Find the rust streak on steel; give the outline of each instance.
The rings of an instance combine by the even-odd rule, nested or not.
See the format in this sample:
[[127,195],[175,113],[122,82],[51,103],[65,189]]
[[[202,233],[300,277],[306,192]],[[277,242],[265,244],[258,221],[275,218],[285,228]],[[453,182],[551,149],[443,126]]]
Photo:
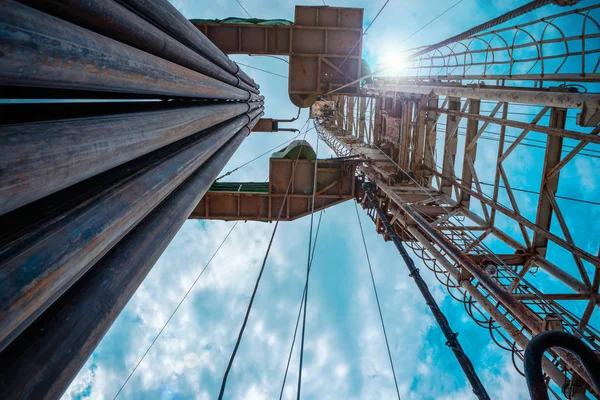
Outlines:
[[0,5],[0,50],[3,54],[0,72],[0,84],[12,86],[29,86],[62,89],[117,92],[146,95],[241,100],[259,100],[258,95],[230,85],[134,48],[10,0],[1,0]]
[[0,355],[0,390],[6,398],[33,399],[59,399],[151,269],[183,223],[244,139],[258,118],[255,118],[249,125],[244,127],[200,168],[196,171],[101,260],[61,298]]
[[250,108],[250,103],[231,103],[229,104],[175,108],[160,111],[132,113],[83,118],[5,125],[0,134],[0,169],[7,173],[0,175],[0,214],[5,213],[114,167],[200,131],[247,112]]
[[73,284],[99,259],[176,188],[234,135],[240,129],[261,112],[261,107],[216,128],[193,136],[182,146],[172,145],[176,150],[166,151],[163,157],[155,160],[147,167],[111,187],[94,200],[72,210],[49,226],[45,227],[33,237],[15,244],[1,255],[0,268],[0,350],[4,348]]
[[62,19],[149,53],[229,84],[257,93],[258,90],[242,81],[236,76],[223,69],[175,39],[152,24],[123,6],[112,0],[105,0],[101,2],[84,0],[47,0],[42,2],[29,0],[21,0],[21,2]]

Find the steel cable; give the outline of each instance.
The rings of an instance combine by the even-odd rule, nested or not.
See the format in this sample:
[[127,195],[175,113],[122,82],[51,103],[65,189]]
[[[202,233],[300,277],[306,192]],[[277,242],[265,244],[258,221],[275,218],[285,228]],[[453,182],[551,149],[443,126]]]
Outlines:
[[215,179],[215,183],[216,182],[225,177],[230,175],[238,170],[255,161],[275,150],[280,148],[284,145],[291,142],[296,139],[300,136],[300,132],[299,134],[292,138],[270,149],[256,157],[233,169]]
[[[298,160],[302,152],[302,144],[292,168],[291,174],[282,203],[280,207],[275,225],[259,272],[250,300],[249,304],[232,353],[227,367],[223,377],[218,399],[222,400],[223,398],[228,376],[232,367],[236,355],[250,314],[257,291],[272,245],[281,217],[290,190]],[[306,137],[308,130],[307,129],[304,134],[304,140]],[[307,125],[308,119],[307,120],[302,129]]]
[[356,213],[366,257],[372,283],[376,300],[380,320],[382,327],[386,345],[388,355],[393,376],[394,380],[395,387],[399,400],[401,400],[401,396],[399,390],[397,379],[394,366],[390,348],[386,329],[383,318],[377,289],[372,268],[366,242],[362,225],[359,214],[358,209],[356,202],[354,202],[355,208]]
[[[314,215],[315,199],[317,181],[318,159],[315,160],[312,196],[311,215],[309,235],[309,242],[307,258],[307,268],[304,295],[304,305],[302,329],[301,337],[300,354],[299,371],[298,380],[297,399],[300,400],[301,388],[302,372],[304,348],[305,336],[306,318],[308,295],[308,287],[311,263],[311,257],[312,235]],[[319,139],[317,134],[317,138],[315,154],[318,156],[318,151]]]
[[152,341],[150,345],[146,350],[142,356],[128,376],[124,383],[123,383],[114,397],[113,400],[117,398],[139,366],[151,349],[164,330],[172,319],[175,314],[193,289],[198,281],[210,264],[218,252],[224,244],[233,231],[237,225],[239,221],[236,221],[232,228],[229,231],[219,245],[206,264],[202,269],[188,290],[182,298],[165,323],[161,328],[159,332]]
[[[289,353],[285,372],[284,377],[281,388],[279,399],[281,400],[283,393],[286,381],[292,354],[296,339],[297,331],[299,325],[300,317],[302,313],[305,296],[307,288],[305,283],[296,322],[294,330],[293,338]],[[313,249],[310,264],[311,269],[314,258],[314,253],[316,246],[323,212],[321,210],[318,222],[315,236]]]

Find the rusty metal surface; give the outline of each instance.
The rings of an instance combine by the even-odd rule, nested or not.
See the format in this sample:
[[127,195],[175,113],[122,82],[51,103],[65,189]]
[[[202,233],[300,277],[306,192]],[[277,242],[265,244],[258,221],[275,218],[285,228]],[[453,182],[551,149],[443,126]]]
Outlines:
[[290,46],[290,36],[294,26],[290,25],[274,26],[268,25],[228,24],[192,22],[194,26],[198,29],[212,42],[220,49],[227,54],[255,54],[288,55],[291,53]]
[[[0,177],[0,215],[147,153],[247,112],[251,103],[230,104],[187,107],[158,111],[111,115],[92,118],[68,119],[8,125],[3,126],[0,135],[0,169],[5,172]],[[263,105],[257,101],[256,106]]]
[[214,129],[193,136],[190,143],[172,153],[167,152],[163,157],[134,175],[114,185],[98,197],[67,213],[61,218],[20,243],[14,244],[0,255],[0,350],[6,346],[75,282],[99,259],[189,176],[248,122],[263,111],[259,108],[248,114],[237,118]]
[[21,2],[45,12],[118,41],[206,75],[234,86],[242,87],[253,92],[258,93],[256,89],[243,82],[236,76],[226,71],[191,49],[178,41],[128,9],[112,0],[106,0],[101,2],[85,0],[70,0],[66,1],[52,0],[42,2],[27,0],[21,0]]
[[392,79],[376,79],[374,83],[366,85],[364,89],[365,93],[373,96],[392,95],[392,93],[433,95],[496,101],[521,103],[563,108],[577,108],[583,113],[580,120],[585,122],[584,126],[597,126],[597,121],[591,117],[600,113],[600,94],[594,93],[578,93],[564,89],[558,90],[506,87],[489,87],[485,84],[460,85],[455,83],[445,84],[423,81],[410,81],[394,78]]
[[230,73],[239,75],[242,80],[251,86],[258,89],[259,87],[256,82],[241,70],[238,65],[227,57],[223,52],[201,33],[180,13],[166,0],[148,0],[144,1],[132,0],[121,0],[121,1],[152,22],[177,40],[199,53]]
[[148,95],[243,100],[258,100],[258,95],[214,79],[118,42],[10,0],[1,0],[0,5],[0,50],[3,54],[0,64],[0,85],[39,87],[78,90],[105,91]]
[[[363,9],[320,6],[296,6],[294,25],[288,26],[276,26],[241,24],[194,23],[197,29],[202,32],[223,51],[230,54],[274,54],[290,56],[288,90],[292,103],[299,107],[308,107],[316,100],[316,96],[343,85],[360,77],[361,69]],[[357,93],[359,85],[355,84],[342,91],[349,93]]]
[[453,332],[447,319],[440,309],[428,286],[421,276],[412,259],[408,254],[401,240],[397,235],[385,212],[380,207],[372,191],[374,185],[365,184],[364,189],[364,194],[363,205],[368,208],[373,208],[382,224],[385,232],[391,239],[403,259],[406,266],[409,271],[409,276],[413,279],[442,332],[446,340],[446,344],[453,352],[460,366],[471,385],[473,393],[480,399],[489,399],[487,392],[476,372],[472,363],[462,348],[457,338],[458,334]]
[[[279,220],[286,221],[291,221],[302,217],[311,213],[311,207],[314,167],[314,161],[270,158],[269,191],[265,193],[244,191],[241,183],[238,190],[228,192],[218,191],[209,191],[191,214],[190,219],[247,220],[270,221],[276,219],[275,211],[281,207],[291,176],[292,169],[294,174],[283,214]],[[317,188],[315,198],[315,211],[321,210],[354,198],[356,189],[354,183],[354,161],[318,160],[317,179]],[[296,163],[295,170],[292,166]]]
[[4,398],[33,399],[55,399],[62,395],[143,280],[193,209],[252,128],[251,124],[242,129],[195,172],[162,203],[109,252],[62,297],[16,340],[0,354],[0,390]]
[[[376,184],[380,190],[377,195],[397,233],[456,299],[465,303],[467,313],[483,328],[493,327],[492,340],[511,351],[516,366],[523,358],[523,352],[531,337],[546,328],[546,318],[558,314],[561,329],[578,335],[583,334],[590,343],[600,343],[600,339],[590,322],[590,317],[598,305],[597,283],[594,287],[581,267],[578,275],[561,265],[556,265],[533,250],[527,232],[523,233],[525,243],[516,235],[504,231],[493,222],[495,214],[500,213],[516,222],[518,227],[530,229],[541,239],[547,239],[571,252],[576,264],[584,260],[594,264],[599,260],[573,243],[565,219],[546,183],[587,144],[596,140],[600,126],[587,133],[568,131],[553,118],[561,110],[553,109],[548,122],[539,120],[550,109],[539,104],[530,123],[514,106],[522,103],[482,100],[482,108],[475,110],[479,87],[470,88],[475,94],[470,98],[433,95],[423,103],[422,92],[396,92],[393,83],[387,91],[383,85],[375,102],[382,104],[382,112],[369,113],[351,106],[359,100],[344,96],[335,97],[338,115],[318,117],[316,124],[318,135],[340,156],[359,156],[364,162],[357,167],[365,178]],[[553,158],[542,173],[542,195],[547,197],[562,229],[565,240],[522,215],[515,203],[502,163],[530,130],[550,135],[546,145]],[[486,195],[481,189],[473,153],[490,124],[500,127],[499,138],[492,143],[499,148],[493,196]],[[584,371],[573,357],[558,350],[542,360],[545,372],[560,387],[574,379],[583,381],[587,390],[596,395]],[[564,285],[559,293],[549,293],[532,285],[529,271],[541,268]],[[569,155],[557,164],[556,146],[552,146],[553,141],[564,137],[577,139],[581,144],[569,146]],[[482,243],[487,236],[500,240],[514,250],[516,254],[495,254]],[[373,135],[361,137],[361,128],[355,121],[375,119],[371,124],[378,127]],[[510,209],[498,201],[498,189],[501,185],[498,176],[502,179],[512,204]],[[563,301],[588,301],[588,306],[575,313],[563,307]],[[481,216],[471,211],[472,205],[459,204],[470,196],[470,203],[482,206]],[[381,220],[373,217],[377,231],[388,241],[389,237],[381,229]],[[445,130],[446,134],[436,145],[436,130]],[[547,97],[560,98],[564,93],[547,91]],[[418,144],[421,132],[425,133],[425,149]],[[406,115],[404,107],[411,102],[414,110]],[[411,138],[407,144],[401,140],[405,132]],[[468,154],[459,165],[457,155]],[[443,159],[434,158],[439,152],[443,149]],[[600,274],[594,273],[594,281],[598,283]],[[458,138],[468,134],[469,138],[463,141]],[[464,175],[466,167],[471,177]],[[393,125],[386,127],[386,119]],[[420,114],[424,108],[425,118]]]
[[[298,96],[305,96],[313,93],[322,94],[352,81],[361,76],[362,33],[363,9],[311,6],[295,6],[295,23],[290,40],[292,53],[289,64],[289,93]],[[357,85],[346,88],[346,92],[352,93],[356,91]]]
[[254,127],[253,130],[255,132],[276,132],[278,127],[278,125],[277,121],[270,118],[261,118]]

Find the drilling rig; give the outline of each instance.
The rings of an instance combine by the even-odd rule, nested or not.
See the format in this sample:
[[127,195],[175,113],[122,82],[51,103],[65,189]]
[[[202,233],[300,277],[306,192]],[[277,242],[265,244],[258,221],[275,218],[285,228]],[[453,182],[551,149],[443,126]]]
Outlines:
[[[21,1],[3,0],[0,4],[0,85],[3,99],[67,99],[62,103],[3,103],[0,130],[0,221],[0,387],[6,398],[59,398],[187,218],[251,221],[290,221],[352,199],[364,208],[384,240],[394,242],[478,397],[488,398],[469,361],[410,257],[416,257],[475,321],[499,347],[511,353],[516,368],[525,376],[534,366],[525,351],[537,338],[557,334],[541,361],[542,390],[530,385],[531,394],[579,399],[598,396],[600,333],[593,322],[600,304],[600,253],[573,240],[574,224],[562,214],[572,199],[557,195],[561,172],[580,157],[597,157],[600,140],[600,5],[578,6],[575,1],[534,1],[470,30],[430,46],[407,50],[400,73],[387,77],[388,67],[371,73],[362,60],[363,9],[297,5],[292,23],[188,20],[165,0],[92,2],[80,0]],[[318,160],[308,142],[296,141],[270,158],[268,183],[215,182],[228,160],[251,131],[278,132],[286,120],[261,118],[264,108],[258,85],[227,54],[289,56],[289,99],[296,106],[308,109],[318,136],[338,157]],[[541,160],[527,176],[529,189],[519,188],[510,180],[523,148],[537,148]],[[511,26],[509,21],[551,3],[566,7],[559,13]],[[535,195],[535,213],[522,211],[517,198],[522,191]],[[575,355],[564,335],[577,340],[592,356]],[[582,219],[592,205],[579,202]],[[542,277],[550,277],[553,285],[541,285]],[[94,99],[93,105],[73,99]]]

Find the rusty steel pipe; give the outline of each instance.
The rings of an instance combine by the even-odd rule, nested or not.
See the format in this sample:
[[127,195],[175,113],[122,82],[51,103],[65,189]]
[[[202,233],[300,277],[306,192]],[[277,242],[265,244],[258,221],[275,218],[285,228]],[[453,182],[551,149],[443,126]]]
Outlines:
[[4,173],[0,175],[0,215],[143,155],[188,136],[245,113],[250,109],[250,103],[232,103],[218,105],[183,107],[158,111],[129,113],[88,118],[80,118],[7,125],[3,126],[0,135],[0,168]]
[[169,34],[178,41],[184,44],[213,62],[228,72],[237,75],[245,82],[258,90],[259,87],[253,79],[249,77],[240,69],[238,65],[234,62],[204,35],[173,6],[166,0],[147,0],[143,1],[135,0],[120,0],[121,3],[125,4],[140,15],[154,23],[155,25]]
[[60,398],[108,330],[179,229],[255,124],[257,117],[243,128],[183,183],[161,204],[125,237],[8,347],[0,355],[0,390],[6,398],[33,399],[51,399]]
[[31,0],[17,0],[20,2],[62,19],[149,53],[237,87],[257,93],[258,90],[243,82],[236,76],[231,74],[175,39],[138,15],[113,0],[105,0],[101,2],[90,0],[47,0],[42,2]]
[[23,240],[14,242],[0,256],[0,351],[13,340],[125,235],[238,131],[263,111],[261,107],[220,126],[185,139],[185,145],[176,142],[169,148],[177,150],[162,149],[162,157],[154,159],[152,153],[148,155],[151,160],[150,165],[108,188],[96,197],[67,212],[60,218],[25,236]]
[[3,55],[0,59],[0,85],[125,93],[160,96],[239,100],[259,100],[257,94],[230,85],[121,43],[11,0],[0,0],[0,50]]

